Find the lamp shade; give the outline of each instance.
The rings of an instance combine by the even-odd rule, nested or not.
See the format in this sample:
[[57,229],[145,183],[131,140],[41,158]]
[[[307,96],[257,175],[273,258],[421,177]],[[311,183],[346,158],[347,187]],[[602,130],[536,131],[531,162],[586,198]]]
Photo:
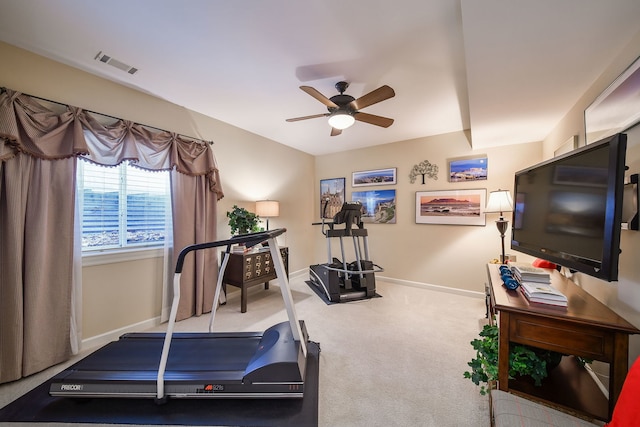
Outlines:
[[355,119],[352,115],[347,113],[343,111],[337,111],[330,116],[328,120],[329,123],[333,128],[341,130],[345,129],[351,126],[355,123]]
[[490,192],[488,202],[485,209],[485,213],[494,213],[499,212],[501,216],[503,212],[513,211],[513,201],[509,191],[505,190],[498,190]]
[[277,217],[279,216],[279,202],[272,200],[262,200],[260,201],[256,201],[256,214],[260,217],[264,218]]

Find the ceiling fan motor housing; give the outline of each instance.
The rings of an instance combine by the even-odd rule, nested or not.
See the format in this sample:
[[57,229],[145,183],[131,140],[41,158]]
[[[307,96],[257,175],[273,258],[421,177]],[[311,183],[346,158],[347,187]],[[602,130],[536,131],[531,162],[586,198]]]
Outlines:
[[332,107],[327,107],[330,112],[333,112],[339,110],[348,111],[346,112],[353,113],[354,109],[350,107],[350,103],[356,99],[350,95],[340,94],[331,97],[330,100],[339,107],[338,108]]

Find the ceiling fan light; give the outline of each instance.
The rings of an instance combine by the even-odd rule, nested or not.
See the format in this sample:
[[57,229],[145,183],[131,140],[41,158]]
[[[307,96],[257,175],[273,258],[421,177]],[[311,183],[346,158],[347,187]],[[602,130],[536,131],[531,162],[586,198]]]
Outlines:
[[336,129],[342,130],[347,128],[351,126],[355,123],[355,119],[352,115],[345,112],[336,112],[329,117],[328,121],[331,126]]

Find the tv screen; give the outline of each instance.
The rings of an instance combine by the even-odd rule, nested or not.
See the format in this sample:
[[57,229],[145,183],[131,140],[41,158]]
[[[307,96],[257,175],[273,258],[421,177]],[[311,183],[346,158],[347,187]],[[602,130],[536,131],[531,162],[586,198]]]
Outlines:
[[516,250],[607,281],[617,281],[626,151],[626,134],[617,134],[612,136],[539,164],[515,173],[514,204],[511,248]]

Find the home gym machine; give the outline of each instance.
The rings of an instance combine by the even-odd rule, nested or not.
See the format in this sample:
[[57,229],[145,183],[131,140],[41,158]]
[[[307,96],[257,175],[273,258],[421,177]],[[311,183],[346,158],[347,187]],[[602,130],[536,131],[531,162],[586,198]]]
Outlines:
[[[166,333],[129,333],[110,343],[54,377],[49,391],[50,395],[77,398],[127,397],[132,398],[154,398],[158,404],[170,398],[302,398],[304,391],[308,337],[304,322],[297,319],[289,284],[280,252],[275,238],[287,230],[283,229],[242,235],[226,240],[188,246],[181,251],[177,260],[173,284],[173,301]],[[262,332],[213,332],[213,325],[224,274],[232,244],[242,244],[251,247],[268,241],[289,321],[279,323]],[[173,333],[180,295],[180,278],[185,257],[189,252],[219,247],[227,246],[220,269],[207,333]]]
[[[325,215],[328,199],[323,208],[322,222],[313,225],[322,224],[322,233],[326,236],[328,263],[311,265],[309,272],[311,283],[321,290],[330,302],[343,302],[375,297],[375,273],[384,270],[369,259],[368,240],[368,234],[361,219],[362,211],[362,206],[360,202],[346,202],[335,216],[332,221],[325,221]],[[352,237],[355,256],[355,261],[347,263],[345,256],[344,238]],[[339,239],[342,260],[332,257],[332,241],[335,237]],[[336,225],[344,224],[344,228],[337,228]]]

